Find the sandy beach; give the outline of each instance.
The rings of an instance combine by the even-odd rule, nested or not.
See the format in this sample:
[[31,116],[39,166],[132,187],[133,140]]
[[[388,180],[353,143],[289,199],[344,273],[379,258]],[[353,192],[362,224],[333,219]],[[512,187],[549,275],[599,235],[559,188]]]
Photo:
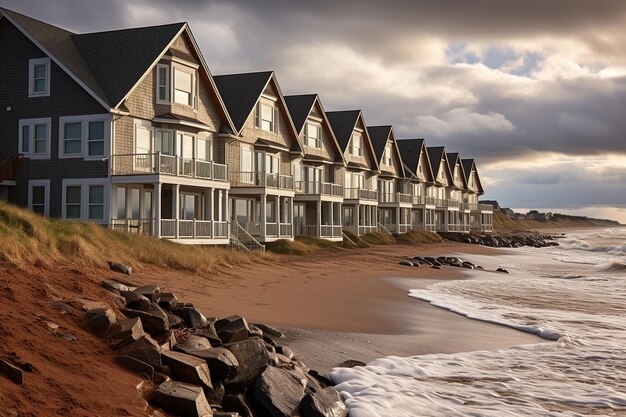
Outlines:
[[154,282],[197,306],[208,315],[219,317],[234,314],[243,315],[251,321],[271,324],[284,330],[287,343],[301,355],[303,361],[311,367],[326,372],[345,360],[351,359],[367,362],[378,357],[392,355],[407,356],[430,353],[448,353],[501,348],[540,341],[538,337],[507,328],[468,319],[408,297],[408,289],[423,287],[438,280],[463,279],[463,270],[449,267],[440,270],[402,266],[397,263],[406,256],[440,256],[454,253],[476,254],[498,256],[500,250],[472,245],[444,243],[435,245],[413,246],[400,245],[382,246],[361,250],[338,250],[300,257],[286,257],[281,264],[235,266],[210,279],[185,273],[144,270],[133,278],[144,283]]

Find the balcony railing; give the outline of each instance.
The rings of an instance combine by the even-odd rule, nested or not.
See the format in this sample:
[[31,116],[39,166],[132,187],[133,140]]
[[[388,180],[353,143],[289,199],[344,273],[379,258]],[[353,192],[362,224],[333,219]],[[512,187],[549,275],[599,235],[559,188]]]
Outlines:
[[326,182],[302,181],[295,181],[295,191],[301,194],[322,195],[340,197],[344,196],[344,189],[342,185]]
[[227,181],[227,165],[193,158],[185,158],[177,156],[167,155],[158,152],[156,153],[122,154],[112,155],[111,160],[111,175],[151,175],[155,174],[188,177],[202,179],[207,179],[221,181]]
[[357,199],[374,201],[378,201],[378,195],[377,191],[373,190],[364,189],[358,188],[346,188],[344,194],[344,199]]
[[153,233],[153,219],[111,219],[111,229],[118,231],[121,231],[139,234],[152,235]]
[[224,221],[199,220],[169,219],[161,219],[161,237],[175,239],[175,238],[184,239],[203,239],[224,238],[228,238],[228,222]]
[[398,193],[400,192],[394,193],[382,193],[382,192],[378,194],[378,199],[379,203],[412,203],[412,197],[410,194]]
[[444,208],[454,207],[458,208],[462,205],[459,201],[448,199],[435,199],[435,203],[436,207],[446,207]]
[[488,204],[468,203],[464,203],[464,208],[468,210],[477,211],[493,211],[493,206]]
[[231,186],[250,187],[263,187],[279,189],[294,190],[294,185],[293,176],[281,175],[275,173],[259,172],[250,171],[246,172],[237,172],[231,173]]

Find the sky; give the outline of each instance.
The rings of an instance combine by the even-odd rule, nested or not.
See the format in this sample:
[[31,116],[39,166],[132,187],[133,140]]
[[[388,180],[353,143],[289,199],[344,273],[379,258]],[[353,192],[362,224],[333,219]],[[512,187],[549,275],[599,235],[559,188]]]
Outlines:
[[0,5],[79,33],[184,21],[188,22],[213,74],[274,70],[284,94],[319,93],[326,110],[362,109],[368,125],[392,124],[398,138],[424,137],[429,146],[445,146],[449,152],[460,152],[463,158],[476,158],[487,199],[496,199],[505,207],[556,211],[610,218],[626,223],[626,1],[620,0],[451,0],[445,1],[365,0],[357,1],[229,0],[117,0],[92,2],[83,0],[0,0]]

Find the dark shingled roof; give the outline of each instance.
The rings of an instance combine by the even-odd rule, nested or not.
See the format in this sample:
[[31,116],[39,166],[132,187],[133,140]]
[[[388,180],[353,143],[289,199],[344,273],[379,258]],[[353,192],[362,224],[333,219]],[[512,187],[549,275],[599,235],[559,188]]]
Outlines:
[[462,168],[463,166],[464,173],[469,183],[469,176],[470,178],[472,168],[476,169],[476,180],[478,189],[481,196],[484,192],[476,166],[475,161],[474,159],[462,159],[461,162]]
[[431,164],[433,174],[433,178],[436,180],[439,170],[441,163],[441,159],[445,157],[445,147],[427,147],[427,150]]
[[447,153],[447,158],[448,164],[450,171],[450,172],[454,177],[454,172],[456,165],[457,161],[461,166],[461,177],[464,189],[465,188],[467,188],[467,180],[460,158],[460,154],[458,153]]
[[273,74],[270,70],[265,72],[246,73],[225,75],[218,75],[213,77],[221,96],[230,115],[237,132],[240,132]]
[[297,132],[301,133],[305,123],[314,104],[318,94],[307,94],[305,95],[296,95],[284,96],[290,114]]
[[185,25],[185,22],[165,25],[128,29],[77,35],[72,36],[90,70],[99,81],[111,106],[116,106],[128,93],[151,66],[172,40]]
[[408,166],[411,172],[415,172],[417,169],[419,161],[419,155],[424,143],[424,139],[398,139],[397,142],[400,152],[404,164]]
[[377,159],[380,163],[388,138],[392,131],[392,125],[386,125],[384,126],[373,126],[367,128],[375,153]]
[[343,153],[345,152],[350,141],[352,133],[360,115],[360,110],[349,110],[345,111],[338,111],[326,112],[327,117],[339,144],[340,144]]

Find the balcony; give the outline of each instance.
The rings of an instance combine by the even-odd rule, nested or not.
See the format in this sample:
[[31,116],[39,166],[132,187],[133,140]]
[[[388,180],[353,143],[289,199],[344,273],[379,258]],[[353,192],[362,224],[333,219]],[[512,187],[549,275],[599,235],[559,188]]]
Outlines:
[[193,158],[186,158],[175,156],[162,154],[158,153],[124,154],[112,155],[111,160],[111,175],[162,175],[175,176],[222,181],[228,181],[227,165]]
[[[287,223],[267,222],[265,230],[265,237],[292,238],[293,236],[293,227],[292,223]],[[262,227],[261,223],[255,222],[240,222],[239,224],[249,235],[258,237],[262,235]]]
[[377,191],[373,190],[364,189],[358,188],[346,188],[344,194],[344,198],[346,199],[378,201],[378,195]]
[[493,211],[493,206],[488,204],[468,203],[464,203],[464,207],[466,210],[477,211]]
[[449,199],[435,199],[435,206],[439,208],[460,208],[462,203],[458,201]]
[[294,181],[293,176],[281,175],[275,173],[261,172],[235,172],[231,174],[231,186],[236,187],[259,187],[279,189],[290,190],[294,190]]
[[342,238],[342,225],[323,225],[319,226],[313,225],[300,225],[296,227],[296,235],[310,236],[324,238]]
[[300,194],[319,195],[338,197],[343,197],[344,193],[344,189],[342,185],[332,183],[324,182],[302,181],[295,181],[295,191]]
[[[170,219],[161,219],[161,230],[160,237],[170,239],[225,239],[229,237],[229,225],[227,221],[194,220]],[[111,228],[115,230],[148,235],[153,235],[155,219],[111,219]]]
[[379,203],[404,203],[411,204],[413,199],[411,195],[397,192],[399,193],[379,193],[378,198]]

